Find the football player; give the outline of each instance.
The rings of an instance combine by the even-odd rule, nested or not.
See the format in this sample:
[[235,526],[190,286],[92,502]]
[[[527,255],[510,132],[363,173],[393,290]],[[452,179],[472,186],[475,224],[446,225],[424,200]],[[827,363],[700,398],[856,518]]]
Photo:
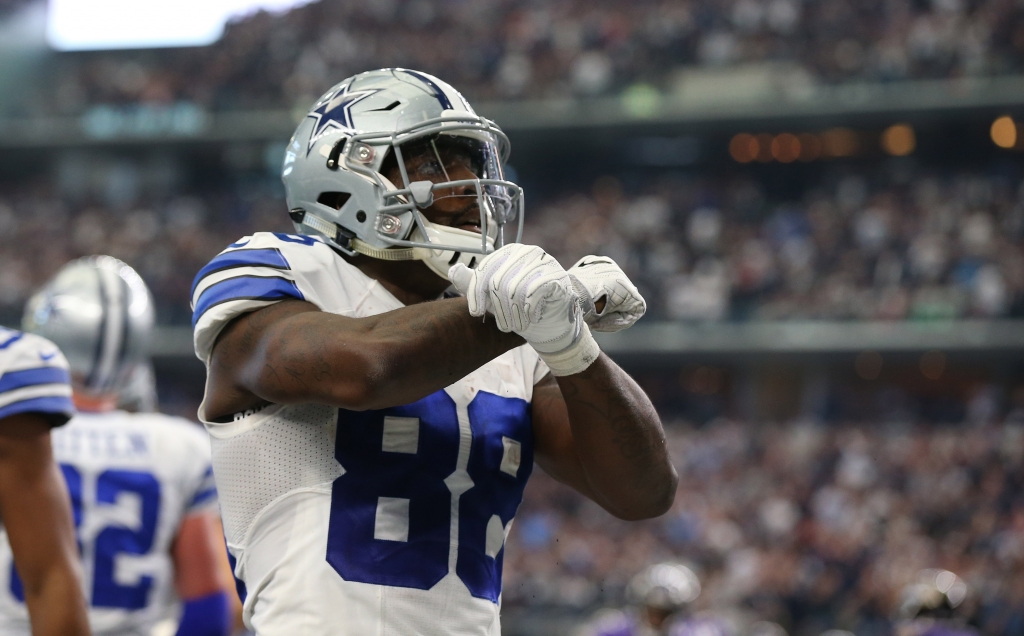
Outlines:
[[80,584],[70,500],[51,451],[51,428],[64,425],[74,413],[67,361],[54,344],[37,336],[0,327],[0,519],[3,533],[10,543],[8,558],[12,558],[23,575],[20,589],[27,613],[24,632],[38,636],[85,635],[89,633],[84,600]]
[[[187,421],[154,413],[130,413],[114,409],[136,364],[145,364],[145,346],[150,337],[154,309],[148,288],[132,268],[112,257],[91,257],[70,262],[27,304],[23,329],[52,339],[68,357],[77,416],[53,434],[54,452],[70,492],[89,608],[88,617],[94,634],[149,634],[153,626],[180,613],[179,635],[221,636],[228,633],[230,621],[228,595],[231,585],[217,565],[224,544],[216,529],[216,500],[207,435],[197,426]],[[20,564],[13,566],[7,541],[0,541],[0,634],[26,634],[25,587]]]
[[[668,458],[660,419],[643,391],[598,348],[585,317],[598,329],[614,330],[631,325],[645,310],[643,299],[611,259],[588,256],[567,272],[538,247],[503,243],[506,226],[522,228],[523,191],[502,175],[508,140],[495,124],[477,115],[460,93],[435,77],[401,68],[359,73],[335,86],[316,103],[290,140],[282,169],[288,207],[299,234],[256,233],[232,244],[197,274],[192,294],[195,346],[209,373],[200,415],[210,433],[225,530],[236,573],[248,590],[243,615],[256,634],[355,635],[498,634],[503,548],[534,461],[620,518],[639,519],[661,515],[673,502],[677,478]],[[468,299],[448,293],[450,273]]]

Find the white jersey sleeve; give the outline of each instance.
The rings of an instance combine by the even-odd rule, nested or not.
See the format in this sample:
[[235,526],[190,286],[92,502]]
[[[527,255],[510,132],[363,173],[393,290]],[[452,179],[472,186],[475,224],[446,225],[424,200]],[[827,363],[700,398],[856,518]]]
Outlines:
[[323,309],[326,304],[319,291],[336,287],[327,275],[336,256],[330,247],[315,237],[265,232],[260,232],[241,239],[220,253],[198,273],[194,281],[191,294],[193,315],[194,345],[197,356],[206,364],[219,333],[231,320],[245,313],[288,299],[305,300]]
[[75,412],[72,400],[72,392],[67,360],[55,345],[42,337],[0,327],[0,419],[16,414],[27,413],[43,414],[54,426],[65,424]]

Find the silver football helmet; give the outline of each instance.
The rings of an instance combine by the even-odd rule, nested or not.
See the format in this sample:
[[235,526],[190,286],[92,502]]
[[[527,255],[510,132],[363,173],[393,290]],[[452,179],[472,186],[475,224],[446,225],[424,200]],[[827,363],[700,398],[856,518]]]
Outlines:
[[[319,99],[293,134],[285,155],[282,174],[290,215],[299,233],[321,235],[329,244],[349,255],[361,254],[383,260],[420,260],[446,280],[448,268],[459,261],[473,268],[479,255],[487,254],[504,243],[504,226],[518,220],[515,242],[521,239],[524,201],[522,188],[504,178],[503,165],[509,153],[508,139],[495,123],[476,114],[461,93],[438,78],[417,71],[394,68],[359,73],[333,87]],[[432,223],[420,211],[449,196],[465,199],[467,209],[479,212],[479,232]],[[468,169],[452,178],[450,167],[453,159]],[[428,172],[410,170],[414,158],[418,166],[426,162],[432,167]],[[385,174],[400,175],[401,183],[395,183]]]
[[117,409],[135,413],[153,413],[158,411],[159,398],[158,398],[154,368],[152,362],[140,362],[131,370],[122,388],[118,393]]
[[632,604],[655,608],[671,612],[677,611],[698,598],[701,591],[701,586],[698,577],[689,567],[680,563],[666,562],[650,566],[633,577],[627,586],[626,593],[627,598]]
[[134,269],[118,259],[108,256],[92,256],[73,261],[64,266],[46,285],[29,300],[23,316],[23,330],[43,336],[54,342],[68,359],[76,390],[94,394],[114,393],[123,388],[135,366],[147,360],[147,350],[154,320],[153,302],[148,288]]

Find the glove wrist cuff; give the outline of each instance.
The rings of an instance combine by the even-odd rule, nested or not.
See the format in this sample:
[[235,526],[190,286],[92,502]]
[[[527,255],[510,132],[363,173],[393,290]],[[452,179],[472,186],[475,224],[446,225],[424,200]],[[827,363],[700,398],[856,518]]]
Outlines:
[[584,323],[579,338],[570,346],[560,351],[552,353],[544,353],[538,352],[541,358],[548,366],[553,376],[557,377],[577,374],[588,368],[598,357],[600,353],[600,348],[590,331],[589,326]]

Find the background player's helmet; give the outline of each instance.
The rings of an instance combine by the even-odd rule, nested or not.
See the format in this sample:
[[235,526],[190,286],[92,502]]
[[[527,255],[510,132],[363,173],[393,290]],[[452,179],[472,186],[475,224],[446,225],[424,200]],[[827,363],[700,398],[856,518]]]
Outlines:
[[[479,255],[488,253],[505,242],[504,225],[517,223],[515,242],[522,238],[523,194],[521,187],[504,178],[503,165],[509,153],[508,139],[495,123],[477,115],[463,96],[446,82],[422,72],[402,69],[384,69],[358,74],[339,83],[320,98],[296,130],[285,153],[282,176],[291,217],[299,233],[319,235],[348,255],[360,254],[384,260],[421,260],[445,279],[449,267],[459,261],[473,268]],[[445,170],[442,181],[410,181],[405,161],[411,152],[438,152],[447,146],[471,158],[476,178],[451,181]],[[469,188],[480,212],[480,233],[430,223],[420,211],[431,206],[437,197],[450,196],[455,188]],[[381,171],[388,161],[401,171],[402,183],[392,183]]]
[[688,567],[679,563],[666,562],[650,566],[633,577],[627,586],[626,593],[630,603],[671,612],[678,611],[698,597],[701,591],[700,583],[695,573]]
[[117,409],[135,413],[152,413],[158,410],[158,397],[154,370],[152,362],[145,361],[135,365],[129,374],[123,386],[118,393]]
[[134,367],[146,359],[148,343],[154,320],[154,308],[149,290],[135,270],[120,260],[109,256],[92,256],[73,261],[64,266],[46,285],[29,300],[23,318],[23,330],[41,335],[54,342],[67,357],[77,390],[95,394],[116,392],[123,387]]
[[899,618],[906,620],[924,617],[933,618],[952,618],[967,597],[968,587],[962,579],[950,571],[938,569],[928,569],[920,571],[916,582],[903,589],[899,611]]

